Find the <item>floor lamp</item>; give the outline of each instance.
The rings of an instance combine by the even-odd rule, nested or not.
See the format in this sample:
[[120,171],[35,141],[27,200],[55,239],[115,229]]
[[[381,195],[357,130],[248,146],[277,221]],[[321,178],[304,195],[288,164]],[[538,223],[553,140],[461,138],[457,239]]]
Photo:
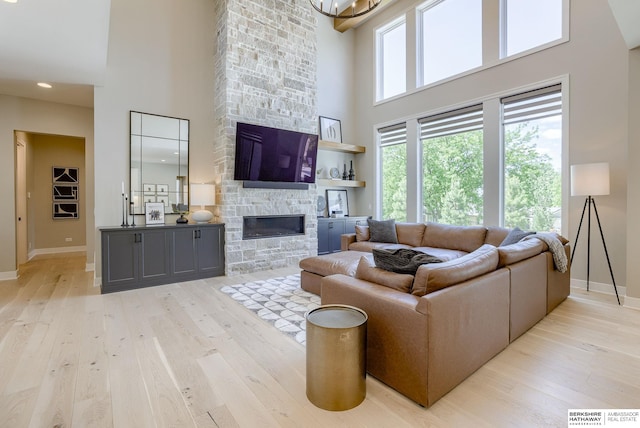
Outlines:
[[617,300],[619,305],[620,302],[614,277],[595,201],[594,195],[610,195],[609,172],[609,163],[596,163],[573,165],[571,167],[571,196],[587,196],[583,208],[571,257],[572,264],[586,210],[587,212],[587,292],[589,290],[590,257],[591,233],[591,208],[594,211],[603,245]]

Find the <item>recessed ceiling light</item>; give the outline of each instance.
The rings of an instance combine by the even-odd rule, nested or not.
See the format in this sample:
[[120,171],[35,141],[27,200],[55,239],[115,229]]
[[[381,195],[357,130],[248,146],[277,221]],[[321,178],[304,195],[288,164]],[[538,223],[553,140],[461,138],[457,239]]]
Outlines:
[[18,0],[4,0],[5,2],[10,3],[17,3]]
[[37,83],[37,85],[43,88],[52,88],[52,85],[49,84],[44,82],[41,82]]

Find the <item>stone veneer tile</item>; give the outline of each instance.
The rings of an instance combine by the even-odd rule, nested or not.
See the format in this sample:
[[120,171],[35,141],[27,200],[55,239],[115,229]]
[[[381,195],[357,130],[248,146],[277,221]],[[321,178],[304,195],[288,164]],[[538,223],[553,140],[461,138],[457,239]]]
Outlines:
[[[235,149],[235,123],[240,121],[313,133],[317,133],[316,33],[316,16],[306,0],[274,0],[269,2],[249,0],[216,0],[215,15],[218,30],[217,47],[215,54],[215,99],[216,132],[213,138],[213,148],[216,158],[213,169],[219,177],[218,184],[220,191],[216,212],[218,219],[226,224],[226,273],[230,275],[292,265],[317,252],[316,185],[310,185],[309,191],[295,190],[244,189],[241,182],[233,181]],[[305,215],[305,235],[242,241],[242,215],[275,215],[292,214]]]

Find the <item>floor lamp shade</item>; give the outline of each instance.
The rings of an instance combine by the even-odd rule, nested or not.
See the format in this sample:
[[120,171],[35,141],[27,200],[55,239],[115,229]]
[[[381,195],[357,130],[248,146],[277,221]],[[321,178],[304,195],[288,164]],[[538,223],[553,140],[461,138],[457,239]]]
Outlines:
[[571,196],[585,196],[606,195],[610,195],[609,164],[605,162],[601,163],[579,164],[571,166]]
[[202,208],[192,214],[192,219],[198,223],[207,223],[213,218],[213,214],[209,211],[204,209],[205,206],[215,204],[215,186],[212,184],[191,184],[191,205],[198,205]]

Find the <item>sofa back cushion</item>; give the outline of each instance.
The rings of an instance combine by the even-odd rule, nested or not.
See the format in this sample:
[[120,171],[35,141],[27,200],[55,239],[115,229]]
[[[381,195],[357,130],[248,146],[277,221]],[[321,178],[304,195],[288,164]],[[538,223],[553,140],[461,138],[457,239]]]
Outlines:
[[499,259],[497,248],[486,243],[476,250],[462,257],[442,263],[430,264],[420,266],[417,271],[414,280],[411,293],[418,296],[422,296],[437,290],[461,283],[468,280],[495,270],[497,268]]
[[368,226],[356,225],[355,228],[356,242],[368,241],[370,239],[369,228]]
[[497,248],[499,256],[499,260],[498,267],[504,267],[535,256],[547,250],[549,246],[539,239],[532,239],[504,246],[501,246]]
[[375,266],[372,254],[361,257],[357,267],[355,277],[364,280],[371,282],[403,292],[408,293],[411,289],[414,277],[413,275],[396,273],[384,270]]
[[472,252],[481,247],[484,243],[487,230],[484,226],[459,226],[442,224],[429,222],[427,223],[423,238],[420,246],[444,248]]
[[511,229],[502,227],[495,226],[487,227],[487,232],[484,243],[492,245],[498,247],[503,241],[509,233]]
[[425,223],[396,223],[396,229],[397,233],[398,243],[408,245],[414,247],[420,247],[426,227]]

